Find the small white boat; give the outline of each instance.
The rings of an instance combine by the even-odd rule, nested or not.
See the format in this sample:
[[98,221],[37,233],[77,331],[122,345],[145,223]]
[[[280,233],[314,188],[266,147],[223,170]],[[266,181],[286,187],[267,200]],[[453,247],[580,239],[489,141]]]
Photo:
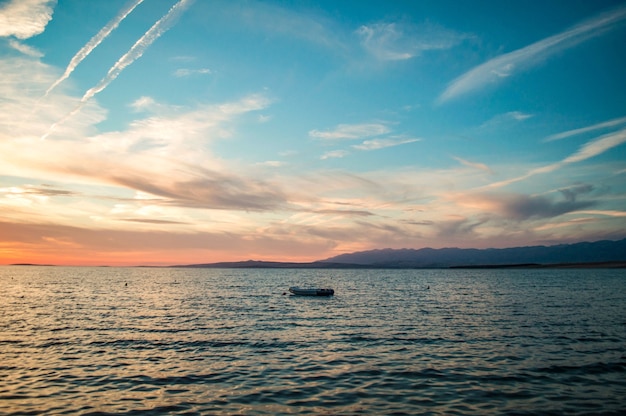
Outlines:
[[295,295],[306,296],[330,296],[334,295],[334,290],[329,288],[308,288],[290,287],[288,291]]

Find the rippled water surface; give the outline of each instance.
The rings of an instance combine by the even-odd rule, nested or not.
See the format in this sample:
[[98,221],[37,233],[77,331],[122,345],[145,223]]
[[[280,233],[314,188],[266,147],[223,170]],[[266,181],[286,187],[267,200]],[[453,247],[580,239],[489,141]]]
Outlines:
[[[19,267],[0,267],[0,414],[291,414],[482,414],[620,414],[626,411],[626,270],[291,270]],[[333,286],[336,295],[328,299],[283,295],[291,285]]]

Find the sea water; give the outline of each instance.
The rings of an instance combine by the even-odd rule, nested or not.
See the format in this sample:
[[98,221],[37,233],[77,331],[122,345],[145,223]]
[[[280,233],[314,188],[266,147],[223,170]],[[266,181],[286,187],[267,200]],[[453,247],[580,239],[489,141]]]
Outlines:
[[[626,412],[626,273],[625,269],[361,270],[114,268],[0,266],[0,414],[90,415],[115,414],[260,415],[291,414],[374,415],[533,414],[618,414]],[[288,286],[333,287],[335,297],[301,297],[288,295]]]

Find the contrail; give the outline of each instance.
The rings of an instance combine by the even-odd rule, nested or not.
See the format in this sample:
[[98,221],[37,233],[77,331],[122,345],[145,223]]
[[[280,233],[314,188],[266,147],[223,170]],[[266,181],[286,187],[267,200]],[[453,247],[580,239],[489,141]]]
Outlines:
[[104,39],[108,37],[111,32],[116,29],[123,20],[140,4],[145,0],[135,0],[131,2],[123,9],[106,25],[83,46],[74,56],[66,68],[62,76],[57,79],[46,91],[44,97],[48,96],[48,94],[62,82],[69,77],[74,70]]
[[189,6],[195,0],[180,0],[141,37],[109,70],[105,77],[95,86],[90,89],[85,93],[76,107],[59,121],[53,124],[41,138],[41,140],[45,140],[53,131],[57,126],[73,116],[80,111],[89,100],[102,91],[128,66],[141,57],[147,48],[157,39],[170,28],[175,19],[181,15]]
[[[120,58],[110,69],[105,77],[94,87],[88,90],[81,99],[81,104],[83,104],[98,93],[105,89],[123,70],[137,59],[141,57],[147,48],[159,37],[169,29],[173,20],[183,13],[193,0],[181,0],[179,1],[136,42],[127,53]],[[80,109],[79,107],[71,113],[74,113]]]

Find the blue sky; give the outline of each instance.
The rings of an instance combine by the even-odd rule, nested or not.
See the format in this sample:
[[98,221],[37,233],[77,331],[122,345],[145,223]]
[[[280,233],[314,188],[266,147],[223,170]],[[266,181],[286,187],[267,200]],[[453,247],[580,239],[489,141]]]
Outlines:
[[0,210],[0,261],[72,264],[167,264],[246,259],[308,261],[371,248],[505,247],[625,238],[626,232],[626,65],[623,42],[626,37],[626,1],[476,2],[420,1],[325,1],[93,0],[0,0]]

